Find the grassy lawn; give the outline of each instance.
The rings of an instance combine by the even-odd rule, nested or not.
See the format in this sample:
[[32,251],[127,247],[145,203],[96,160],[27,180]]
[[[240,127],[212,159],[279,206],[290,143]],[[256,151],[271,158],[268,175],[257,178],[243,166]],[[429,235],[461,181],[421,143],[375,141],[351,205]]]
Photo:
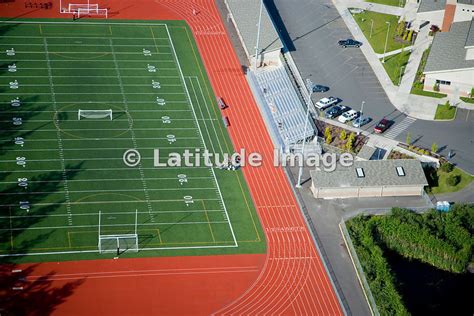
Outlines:
[[437,98],[442,98],[448,96],[445,94],[423,90],[423,84],[421,81],[421,77],[422,79],[424,69],[429,55],[430,49],[429,47],[423,54],[413,84],[411,91],[411,94],[413,94],[430,97]]
[[[390,22],[389,37],[387,47],[387,52],[399,49],[407,45],[405,44],[394,40],[394,36],[396,32],[399,16],[391,15],[367,11],[362,12],[364,13],[352,14],[355,20],[376,53],[383,53],[387,31],[387,26],[386,22]],[[373,20],[372,38],[370,35],[372,20]]]
[[462,97],[460,97],[461,100],[467,103],[473,103],[474,105],[474,98]]
[[400,7],[404,7],[406,3],[406,1],[404,0],[367,0],[367,2],[376,3],[380,4],[393,6]]
[[452,106],[447,103],[445,104],[439,104],[436,111],[435,118],[437,120],[449,120],[454,119],[456,112],[456,107]]
[[[400,76],[403,76],[404,73],[400,74],[401,68],[402,66],[406,66],[408,62],[411,52],[409,51],[405,51],[395,55],[389,56],[385,58],[385,62],[383,65],[386,71],[393,83],[393,84],[398,86],[401,78]],[[403,72],[406,70],[403,68]]]
[[[432,193],[437,194],[455,192],[461,190],[471,183],[474,179],[474,177],[466,173],[458,168],[454,168],[454,170],[449,173],[444,172],[438,169],[437,173],[438,177],[438,186],[431,188]],[[446,182],[447,178],[451,175],[457,175],[461,177],[461,181],[455,186],[449,186]]]

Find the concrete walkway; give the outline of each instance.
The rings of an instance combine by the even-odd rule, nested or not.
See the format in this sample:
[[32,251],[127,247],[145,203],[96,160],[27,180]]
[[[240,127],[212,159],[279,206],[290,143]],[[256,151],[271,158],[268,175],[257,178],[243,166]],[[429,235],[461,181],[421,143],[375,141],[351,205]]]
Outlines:
[[441,194],[433,194],[436,200],[435,202],[438,201],[446,201],[458,203],[474,203],[474,182],[471,182],[468,186],[463,189],[463,190],[451,193]]
[[[404,51],[408,51],[413,49],[413,46],[408,46],[403,48],[391,51],[385,53],[385,57],[386,57],[390,56],[395,55]],[[377,57],[380,59],[384,57],[384,56],[383,52],[382,54],[376,53]]]
[[[410,94],[411,86],[415,77],[418,66],[424,51],[430,44],[430,39],[427,35],[428,30],[423,30],[415,42],[412,55],[406,68],[406,74],[402,78],[401,89],[393,84],[380,61],[378,54],[376,54],[370,45],[364,45],[360,47],[363,53],[393,105],[401,112],[413,118],[427,120],[433,120],[436,112],[437,105],[443,101],[438,99]],[[362,4],[358,1],[338,0],[333,0],[333,3],[356,40],[366,43],[368,42],[349,11],[347,7],[358,7],[375,11],[390,14],[404,15],[408,17],[415,16],[417,7],[416,0],[409,0],[405,8],[400,8],[377,4]]]
[[367,2],[360,0],[339,0],[339,2],[347,8],[356,8],[380,13],[401,16],[404,12],[404,8],[400,7],[391,6],[374,3]]

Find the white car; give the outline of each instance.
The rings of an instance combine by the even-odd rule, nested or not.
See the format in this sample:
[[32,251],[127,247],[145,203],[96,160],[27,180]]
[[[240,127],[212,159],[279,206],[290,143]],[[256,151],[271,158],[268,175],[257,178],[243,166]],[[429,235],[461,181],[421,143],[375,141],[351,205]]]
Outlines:
[[355,110],[351,110],[349,111],[344,113],[340,116],[338,117],[338,121],[342,123],[346,123],[356,118],[360,115],[360,112],[359,112]]
[[331,97],[326,97],[319,100],[315,105],[318,109],[324,109],[335,104],[339,101],[337,98],[330,96]]

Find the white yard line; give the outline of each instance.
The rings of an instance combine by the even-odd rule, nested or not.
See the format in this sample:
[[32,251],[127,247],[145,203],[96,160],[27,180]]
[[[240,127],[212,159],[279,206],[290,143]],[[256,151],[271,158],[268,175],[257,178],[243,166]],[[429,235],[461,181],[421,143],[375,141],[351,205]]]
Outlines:
[[[123,103],[125,107],[125,111],[128,113],[129,108],[128,107],[128,100],[124,88],[119,67],[116,56],[113,44],[112,39],[109,39],[109,43],[112,54],[114,64],[117,75],[117,78],[119,82],[119,85],[122,96]],[[145,179],[145,177],[141,161],[138,165],[138,168],[141,179],[143,190],[147,204],[147,208],[150,215],[150,219],[154,224],[155,219],[152,213],[153,209],[150,202],[150,198]],[[135,132],[133,128],[130,129],[132,138],[133,148],[137,149],[138,147],[137,142],[135,138]],[[128,123],[131,124],[131,122]]]
[[[156,211],[153,213],[163,214],[186,213],[196,213],[213,212],[215,213],[223,211],[220,209],[205,209],[199,210],[176,210],[170,211]],[[63,217],[68,215],[66,214],[53,214],[37,215],[30,214],[26,215],[20,215],[4,216],[0,216],[0,217],[5,219],[10,218],[36,218],[59,217]],[[116,215],[130,215],[137,214],[134,212],[111,212],[106,214],[109,216]],[[75,213],[74,215],[75,217],[82,216],[86,216],[97,217],[100,213]],[[47,206],[62,205],[61,203],[42,203],[41,206]],[[116,203],[137,202],[135,201],[119,201]],[[148,215],[148,212],[137,212],[138,215],[143,214]],[[0,205],[0,206],[5,207],[12,206],[10,205]],[[40,205],[39,203],[34,205]]]
[[[45,229],[49,230],[56,229],[60,229],[83,228],[96,228],[100,226],[96,225],[84,225],[64,226],[38,227],[28,227],[26,228],[22,227],[16,227],[11,230],[26,230],[24,229],[33,230],[41,230]],[[184,225],[203,224],[207,224],[210,222],[168,222],[146,223],[141,223],[140,226],[147,226],[168,225]],[[101,227],[117,227],[134,226],[136,223],[132,223],[128,224],[101,224]],[[227,224],[227,221],[216,221],[210,223],[217,224]],[[10,228],[6,229],[0,229],[0,233],[2,231],[10,231]]]
[[[57,139],[58,143],[60,160],[62,172],[64,191],[65,198],[66,202],[66,207],[68,215],[68,225],[73,225],[72,217],[72,213],[70,201],[70,196],[68,188],[68,181],[66,171],[66,166],[64,157],[63,146],[61,135],[61,131],[57,130]],[[43,40],[44,48],[46,55],[47,62],[48,68],[48,73],[50,84],[51,96],[54,109],[57,114],[56,94],[55,96],[54,84],[48,50],[48,46],[46,36]]]
[[[239,246],[237,245],[224,245],[206,246],[190,246],[168,247],[163,247],[155,248],[157,247],[147,248],[139,248],[139,251],[149,251],[170,250],[177,250],[200,249],[205,249],[228,248],[234,248]],[[16,257],[44,255],[59,255],[70,254],[93,253],[99,253],[99,250],[85,250],[81,251],[64,251],[50,252],[28,253],[10,254],[0,255],[0,257]]]
[[[205,149],[207,149],[205,144],[204,139],[196,114],[189,92],[182,70],[179,60],[177,56],[173,41],[172,39],[167,24],[165,26],[173,53],[174,59],[179,70],[182,82],[184,86],[187,97],[189,101],[189,105],[191,108],[194,116],[196,120],[196,124]],[[214,168],[211,167],[210,169],[213,176],[217,188],[218,194],[222,202],[222,206],[223,206],[227,221],[235,243],[235,246],[239,246],[238,245],[232,225],[230,221],[230,216],[229,218],[227,210],[219,185],[215,173]]]

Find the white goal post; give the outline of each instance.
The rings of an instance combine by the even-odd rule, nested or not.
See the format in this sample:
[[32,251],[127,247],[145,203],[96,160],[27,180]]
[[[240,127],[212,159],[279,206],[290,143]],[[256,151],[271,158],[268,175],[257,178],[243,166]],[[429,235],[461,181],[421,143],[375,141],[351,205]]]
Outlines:
[[78,120],[81,120],[81,118],[94,119],[109,118],[111,121],[113,118],[113,113],[112,109],[102,110],[83,110],[79,109],[78,112]]
[[138,252],[139,249],[138,244],[137,221],[138,219],[138,210],[135,211],[135,216],[134,233],[124,234],[102,234],[101,229],[101,218],[103,212],[99,211],[98,239],[98,249],[100,254],[107,253],[117,253],[118,256],[122,252],[129,251]]
[[[82,16],[91,15],[101,15],[106,17],[104,18],[108,18],[108,8],[100,8],[97,3],[90,3],[90,0],[87,0],[87,3],[70,3],[66,0],[60,0],[60,13],[67,14],[73,14],[73,15],[77,14],[78,19]],[[75,0],[78,1],[82,0]]]

